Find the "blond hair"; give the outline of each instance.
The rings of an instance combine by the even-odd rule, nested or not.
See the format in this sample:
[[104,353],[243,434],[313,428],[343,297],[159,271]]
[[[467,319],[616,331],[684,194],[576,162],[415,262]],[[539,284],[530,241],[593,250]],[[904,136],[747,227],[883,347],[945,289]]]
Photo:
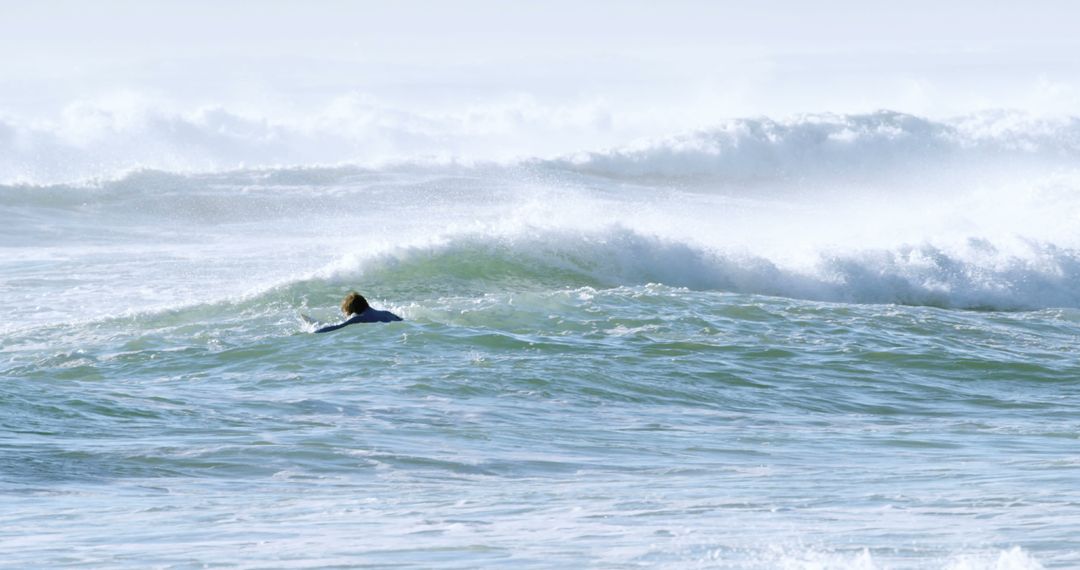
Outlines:
[[369,307],[367,300],[361,295],[354,291],[350,291],[345,297],[341,304],[341,311],[347,315],[354,314],[360,314]]

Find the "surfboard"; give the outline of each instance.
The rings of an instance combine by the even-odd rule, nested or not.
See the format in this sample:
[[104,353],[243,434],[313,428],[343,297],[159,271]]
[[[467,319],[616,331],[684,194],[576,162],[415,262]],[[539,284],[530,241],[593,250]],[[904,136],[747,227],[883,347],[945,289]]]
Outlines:
[[321,322],[303,313],[298,313],[299,319],[302,321],[304,330],[307,332],[312,333],[323,325]]

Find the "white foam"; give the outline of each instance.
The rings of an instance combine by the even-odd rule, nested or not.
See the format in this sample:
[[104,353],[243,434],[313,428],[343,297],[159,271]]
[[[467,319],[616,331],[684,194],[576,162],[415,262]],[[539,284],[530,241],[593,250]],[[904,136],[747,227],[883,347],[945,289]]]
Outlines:
[[1045,567],[1035,558],[1017,545],[1006,550],[964,554],[954,556],[945,566],[945,570],[1040,570]]
[[934,558],[906,559],[892,559],[887,556],[874,556],[869,549],[855,550],[838,550],[816,547],[774,545],[758,552],[752,549],[731,551],[723,549],[711,550],[699,561],[687,563],[691,567],[713,567],[736,563],[738,567],[755,568],[773,568],[789,570],[870,570],[895,567],[899,562],[903,567],[922,568],[941,568],[945,570],[1040,570],[1044,567],[1038,560],[1022,548],[1016,546],[1006,549],[995,549],[991,548],[951,554],[945,560]]

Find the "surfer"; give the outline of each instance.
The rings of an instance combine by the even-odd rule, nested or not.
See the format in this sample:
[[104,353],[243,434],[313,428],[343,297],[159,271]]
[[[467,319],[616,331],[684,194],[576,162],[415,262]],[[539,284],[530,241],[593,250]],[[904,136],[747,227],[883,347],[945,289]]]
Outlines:
[[344,298],[340,308],[348,319],[338,324],[324,326],[314,331],[316,333],[330,332],[356,323],[390,322],[403,320],[402,318],[388,311],[372,309],[364,297],[355,291],[351,291]]

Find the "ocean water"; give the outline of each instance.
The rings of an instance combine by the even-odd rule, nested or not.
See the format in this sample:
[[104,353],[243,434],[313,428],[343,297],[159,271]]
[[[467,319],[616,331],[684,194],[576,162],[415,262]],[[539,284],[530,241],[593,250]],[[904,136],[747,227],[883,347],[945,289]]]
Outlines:
[[[236,167],[163,163],[87,177],[43,177],[33,167],[33,143],[1,165],[0,215],[0,567],[799,568],[1071,568],[1080,563],[1080,123],[993,113],[944,120],[885,113],[744,119],[605,150],[503,161],[405,160],[366,164]],[[354,289],[406,321],[311,335],[300,313],[333,323],[342,294]]]

